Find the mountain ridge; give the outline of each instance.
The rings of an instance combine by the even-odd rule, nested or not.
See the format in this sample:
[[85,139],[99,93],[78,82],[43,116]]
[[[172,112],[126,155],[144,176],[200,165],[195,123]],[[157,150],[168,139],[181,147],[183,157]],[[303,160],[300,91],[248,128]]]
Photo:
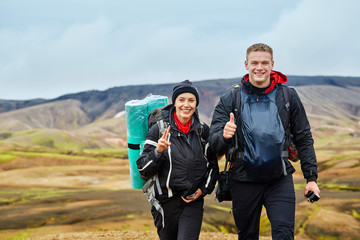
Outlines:
[[[141,99],[150,93],[160,95],[171,96],[173,86],[177,83],[169,83],[167,84],[157,84],[135,85],[122,86],[110,88],[102,91],[98,90],[92,90],[75,93],[67,94],[51,99],[43,99],[41,98],[25,100],[0,100],[0,113],[16,110],[36,105],[53,102],[61,100],[72,99],[79,100],[82,104],[82,109],[92,121],[113,117],[116,113],[124,110],[124,104],[128,101],[134,99]],[[298,87],[298,86],[315,85],[328,85],[342,87],[360,87],[360,77],[314,76],[288,76],[288,82],[286,85]],[[217,97],[224,93],[226,89],[235,84],[240,82],[242,78],[230,78],[226,79],[218,79],[194,81],[195,86],[199,89],[201,99],[211,93],[213,97]],[[210,115],[210,111],[206,111],[207,106],[203,108],[200,104],[199,109],[204,111],[204,115]],[[202,104],[207,101],[201,101]]]
[[[67,94],[54,99],[41,101],[37,99],[32,103],[28,100],[22,102],[0,100],[0,107],[3,111],[0,115],[0,140],[3,145],[9,146],[49,148],[50,150],[73,151],[79,152],[83,149],[99,149],[105,147],[113,148],[126,146],[126,115],[116,118],[119,112],[125,112],[125,102],[135,99],[142,99],[151,93],[171,97],[172,89],[175,84],[161,84],[134,86],[116,87],[103,91],[95,90],[77,93]],[[360,136],[360,78],[328,77],[310,78],[304,77],[289,77],[288,85],[295,88],[304,105],[315,136],[319,135],[321,137],[329,131],[341,132],[353,136]],[[194,82],[199,91],[200,99],[199,110],[201,119],[210,125],[213,110],[221,95],[233,85],[239,83],[240,78],[209,80]],[[55,129],[60,131],[51,131]]]

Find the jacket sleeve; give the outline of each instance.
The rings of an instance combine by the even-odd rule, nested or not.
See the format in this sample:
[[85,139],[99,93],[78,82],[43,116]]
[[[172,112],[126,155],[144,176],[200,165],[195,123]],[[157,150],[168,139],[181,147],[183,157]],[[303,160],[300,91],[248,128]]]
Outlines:
[[[206,178],[205,178],[200,187],[203,193],[203,195],[210,194],[211,194],[215,187],[219,174],[219,169],[218,162],[216,154],[211,148],[207,140],[204,151],[208,162]],[[205,132],[204,136],[206,136],[206,140],[210,139],[209,138],[209,128],[206,124]]]
[[314,147],[314,141],[311,133],[310,126],[305,110],[301,101],[295,89],[291,88],[291,100],[290,107],[291,105],[290,128],[291,133],[293,136],[293,140],[296,147],[298,151],[300,159],[301,167],[304,177],[308,181],[316,181],[318,176],[317,169],[317,162]]
[[155,153],[155,152],[157,148],[157,144],[159,137],[159,129],[157,124],[154,124],[148,132],[146,138],[144,145],[143,150],[141,154],[138,158],[136,164],[137,162],[137,167],[140,173],[141,179],[142,177],[145,181],[146,180],[157,174],[164,152],[161,154]]
[[230,141],[226,141],[223,137],[223,129],[226,124],[230,119],[230,114],[232,111],[232,98],[231,91],[227,91],[224,95],[221,96],[219,101],[214,110],[211,124],[210,129],[210,133],[209,142],[211,149],[215,152],[217,156],[222,156],[227,151]]

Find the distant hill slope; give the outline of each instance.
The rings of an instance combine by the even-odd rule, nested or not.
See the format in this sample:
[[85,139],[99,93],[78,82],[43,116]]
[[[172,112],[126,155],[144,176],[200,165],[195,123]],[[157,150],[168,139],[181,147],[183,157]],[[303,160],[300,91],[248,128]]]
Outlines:
[[88,116],[81,108],[81,102],[76,100],[69,99],[65,100],[47,103],[46,103],[0,114],[0,131],[4,132],[8,131],[12,132],[28,130],[32,129],[45,128],[68,129],[69,130],[78,128],[91,122]]
[[351,132],[359,132],[360,126],[360,87],[341,87],[333,85],[319,85],[315,87],[311,86],[305,86],[295,87],[303,103],[312,127],[315,128],[325,127],[329,128],[342,127],[342,129]]
[[[90,91],[64,95],[56,99],[44,100],[10,101],[0,100],[0,127],[0,142],[5,144],[27,146],[33,145],[58,149],[71,148],[71,146],[64,146],[64,142],[73,142],[74,149],[89,148],[94,148],[126,146],[126,120],[124,115],[119,118],[114,118],[115,115],[124,110],[126,102],[133,99],[141,99],[151,93],[170,97],[174,84],[161,84],[157,85],[128,86],[111,88],[105,91]],[[303,102],[312,127],[314,131],[326,129],[346,132],[355,136],[360,136],[360,78],[330,77],[295,77],[290,77],[287,85],[294,86]],[[209,124],[214,108],[220,97],[229,87],[239,82],[240,78],[201,81],[195,82],[200,94],[200,101],[199,110],[203,121]],[[42,141],[47,137],[47,141]],[[60,131],[51,131],[55,129]]]
[[[36,105],[70,99],[77,100],[82,103],[81,108],[87,115],[91,121],[95,121],[101,119],[111,118],[117,113],[124,110],[124,104],[128,101],[134,99],[141,99],[145,97],[150,93],[167,96],[171,96],[172,89],[175,84],[170,84],[146,85],[130,86],[116,87],[103,91],[88,91],[71,94],[67,94],[54,99],[48,99],[18,100],[0,100],[0,113],[24,108]],[[211,108],[217,100],[220,95],[229,87],[234,84],[240,82],[241,78],[234,78],[230,79],[216,79],[212,80],[196,81],[195,84],[198,88],[200,93],[201,101],[199,108],[202,113],[206,116],[210,116],[212,112]],[[288,76],[288,85],[294,86],[323,85],[336,86],[345,88],[352,87],[360,87],[360,77],[342,77],[320,76],[309,77],[305,76]]]

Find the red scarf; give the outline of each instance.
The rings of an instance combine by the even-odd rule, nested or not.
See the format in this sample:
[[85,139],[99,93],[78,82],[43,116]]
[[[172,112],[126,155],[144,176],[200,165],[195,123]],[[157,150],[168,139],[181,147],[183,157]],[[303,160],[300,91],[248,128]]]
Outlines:
[[190,130],[192,120],[192,116],[189,120],[186,124],[187,125],[183,125],[178,118],[175,111],[174,112],[174,119],[177,125],[178,129],[184,133],[185,133],[186,136],[188,136],[188,133]]

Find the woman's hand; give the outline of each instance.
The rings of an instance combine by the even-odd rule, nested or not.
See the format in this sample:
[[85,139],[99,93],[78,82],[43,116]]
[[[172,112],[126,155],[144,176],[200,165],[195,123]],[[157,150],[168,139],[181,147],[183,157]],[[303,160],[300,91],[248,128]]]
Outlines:
[[196,200],[196,199],[202,195],[202,191],[200,188],[196,190],[195,195],[187,199],[182,196],[181,198],[187,203],[189,203]]
[[170,125],[164,132],[163,136],[158,140],[157,148],[157,152],[160,154],[167,149],[168,149],[168,148],[171,144],[171,143],[167,141],[168,136],[170,129]]

